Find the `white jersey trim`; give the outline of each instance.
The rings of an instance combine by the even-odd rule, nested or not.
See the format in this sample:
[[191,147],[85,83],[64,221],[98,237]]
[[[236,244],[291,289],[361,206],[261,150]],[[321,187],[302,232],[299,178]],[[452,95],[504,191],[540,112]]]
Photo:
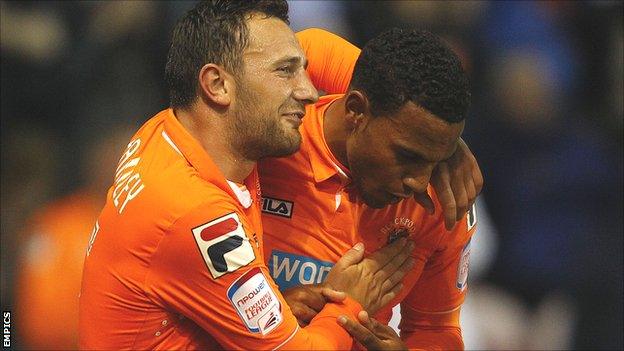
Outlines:
[[443,314],[447,314],[455,311],[460,309],[463,306],[461,305],[458,306],[452,309],[446,311],[436,312],[420,311],[422,310],[414,309],[414,311],[415,311],[422,314],[432,314],[436,315]]
[[161,134],[162,136],[170,145],[176,152],[182,156],[184,156],[183,155],[176,145],[173,142],[166,132],[163,130]]
[[291,340],[298,331],[299,330],[299,326],[297,323],[296,328],[292,334],[284,341],[272,350],[276,350],[278,349],[284,345]]
[[252,202],[251,194],[250,193],[248,189],[243,190],[235,183],[229,180],[227,180],[228,183],[231,188],[234,192],[237,197],[238,200],[245,209],[249,208],[251,206]]

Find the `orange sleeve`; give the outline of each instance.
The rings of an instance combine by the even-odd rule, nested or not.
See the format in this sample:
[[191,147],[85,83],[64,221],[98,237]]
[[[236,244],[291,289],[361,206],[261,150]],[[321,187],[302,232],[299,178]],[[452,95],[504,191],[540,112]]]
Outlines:
[[464,346],[459,321],[459,309],[446,313],[439,314],[421,313],[411,310],[404,313],[402,304],[401,309],[402,318],[400,327],[401,331],[401,338],[410,350],[463,350]]
[[146,281],[146,292],[154,302],[189,318],[208,333],[225,349],[275,349],[283,346],[289,349],[349,349],[352,345],[352,338],[337,325],[336,318],[343,314],[354,318],[361,308],[357,302],[350,300],[341,304],[328,304],[307,328],[299,328],[296,320],[264,265],[255,233],[245,216],[233,204],[221,202],[200,205],[174,223],[159,245]]
[[437,250],[429,259],[418,281],[401,304],[401,319],[400,328],[402,337],[410,348],[441,349],[463,349],[463,344],[459,322],[459,309],[464,300],[467,289],[467,280],[470,252],[470,242],[476,228],[476,219],[473,207],[449,233],[444,228],[441,208],[437,209],[438,216],[430,218],[430,223],[426,223],[423,229],[438,231],[441,238]]
[[307,71],[314,85],[318,90],[322,90],[327,94],[334,94],[345,93],[348,89],[356,62],[359,56],[361,50],[346,40],[334,34],[324,30],[316,28],[311,28],[298,32],[296,35],[308,59],[308,64]]

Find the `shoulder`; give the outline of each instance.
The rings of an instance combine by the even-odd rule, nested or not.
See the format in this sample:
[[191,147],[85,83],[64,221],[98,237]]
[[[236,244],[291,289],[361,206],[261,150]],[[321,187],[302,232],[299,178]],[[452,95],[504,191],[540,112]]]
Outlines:
[[154,130],[149,138],[139,147],[135,147],[146,133],[140,133],[130,142],[126,151],[122,156],[118,165],[112,185],[108,193],[106,206],[112,215],[121,219],[125,222],[133,222],[133,228],[151,228],[155,226],[162,230],[166,228],[182,217],[193,211],[198,207],[206,206],[236,208],[236,202],[228,193],[217,186],[203,179],[197,170],[161,136],[158,130]]

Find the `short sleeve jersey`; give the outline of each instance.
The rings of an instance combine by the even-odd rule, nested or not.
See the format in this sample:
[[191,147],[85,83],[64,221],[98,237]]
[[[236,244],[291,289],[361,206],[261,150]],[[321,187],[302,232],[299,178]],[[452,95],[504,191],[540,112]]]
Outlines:
[[[417,262],[415,268],[405,277],[403,292],[385,309],[379,312],[378,318],[386,323],[391,318],[391,307],[400,302],[402,314],[401,330],[413,330],[417,325],[456,326],[458,321],[433,318],[422,319],[423,313],[433,316],[458,309],[465,296],[470,250],[470,239],[476,228],[476,215],[474,208],[450,231],[445,230],[442,210],[433,188],[429,187],[428,192],[434,201],[436,212],[431,216],[411,198],[381,209],[372,209],[364,204],[355,190],[351,189],[349,172],[332,154],[325,141],[323,133],[323,119],[327,107],[343,95],[329,95],[321,98],[318,103],[308,106],[300,129],[303,136],[301,150],[290,157],[264,160],[258,164],[263,191],[262,217],[265,233],[265,254],[271,274],[282,290],[295,285],[322,282],[333,265],[349,247],[360,241],[364,242],[369,253],[401,236],[408,236],[417,243],[413,255]],[[346,92],[360,50],[330,33],[317,29],[310,29],[297,34],[309,60],[308,71],[316,87],[330,93]],[[338,60],[328,59],[330,55],[340,56]]]
[[80,300],[80,348],[87,349],[272,349],[282,347],[293,349],[313,349],[350,348],[353,340],[336,324],[336,317],[341,314],[354,317],[360,306],[351,299],[342,304],[329,304],[308,327],[301,329],[268,273],[263,257],[262,227],[260,217],[260,189],[256,169],[241,185],[228,181],[214,164],[209,155],[178,121],[171,109],[166,109],[147,121],[131,140],[119,162],[114,181],[107,195],[106,204],[97,221],[87,249]]
[[329,104],[341,96],[323,96],[316,105],[308,107],[302,128],[303,140],[301,150],[291,157],[264,160],[259,163],[260,177],[263,189],[263,220],[265,236],[265,253],[272,276],[282,289],[296,285],[322,282],[329,270],[342,254],[359,241],[364,242],[368,252],[373,251],[401,236],[407,236],[413,239],[416,245],[413,256],[417,261],[416,266],[404,280],[404,293],[396,299],[395,303],[400,301],[421,312],[446,312],[455,309],[462,303],[465,293],[469,245],[475,222],[472,211],[449,232],[445,228],[440,205],[432,188],[428,189],[436,206],[436,214],[430,215],[411,198],[381,209],[373,209],[364,204],[350,184],[348,172],[331,153],[324,140],[322,129],[324,112]]

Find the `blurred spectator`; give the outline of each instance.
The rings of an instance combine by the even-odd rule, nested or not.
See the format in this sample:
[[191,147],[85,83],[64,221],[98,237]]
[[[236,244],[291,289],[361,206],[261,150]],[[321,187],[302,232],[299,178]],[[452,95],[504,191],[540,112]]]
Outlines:
[[81,186],[80,165],[76,158],[82,156],[86,145],[119,123],[138,124],[143,116],[151,115],[167,99],[161,72],[164,66],[168,42],[166,38],[172,24],[170,9],[183,7],[185,3],[119,1],[115,2],[16,2],[0,1],[1,96],[2,166],[2,249],[0,278],[2,282],[2,310],[12,310],[16,255],[21,246],[27,218],[50,199],[61,196]]
[[78,295],[80,288],[83,262],[90,233],[104,203],[106,189],[111,183],[117,160],[130,137],[130,128],[114,128],[89,146],[81,163],[85,185],[69,195],[53,201],[39,209],[28,224],[18,265],[16,291],[15,322],[21,336],[21,346],[28,349],[76,349],[78,345]]
[[[57,168],[58,154],[55,148],[55,140],[46,130],[35,127],[31,124],[25,124],[20,126],[12,127],[10,134],[7,129],[2,128],[2,156],[0,206],[2,210],[1,225],[2,245],[0,245],[1,255],[1,298],[3,310],[9,310],[12,302],[13,284],[15,277],[13,269],[17,251],[22,240],[19,234],[22,232],[25,220],[36,208],[53,196],[53,191],[58,172]],[[6,118],[3,113],[2,119]]]

